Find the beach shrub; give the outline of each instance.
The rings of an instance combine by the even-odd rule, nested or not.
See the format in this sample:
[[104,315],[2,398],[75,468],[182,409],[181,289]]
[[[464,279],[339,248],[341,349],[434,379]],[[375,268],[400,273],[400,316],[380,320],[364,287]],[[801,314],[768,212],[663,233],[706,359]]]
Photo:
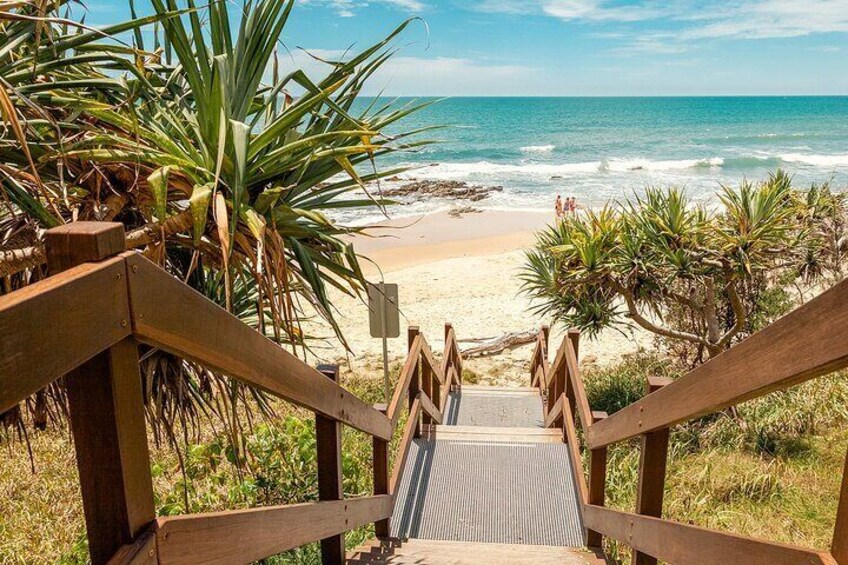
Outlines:
[[606,328],[634,324],[683,349],[680,356],[694,365],[727,349],[731,344],[781,316],[793,303],[786,291],[788,284],[839,280],[842,275],[842,229],[846,212],[844,198],[824,186],[814,186],[808,191],[796,190],[787,174],[780,170],[758,185],[744,180],[738,189],[724,187],[718,196],[720,206],[716,211],[690,201],[683,190],[652,188],[621,205],[612,205],[567,217],[538,234],[535,248],[528,253],[523,276],[523,290],[533,298],[535,312],[593,335]]

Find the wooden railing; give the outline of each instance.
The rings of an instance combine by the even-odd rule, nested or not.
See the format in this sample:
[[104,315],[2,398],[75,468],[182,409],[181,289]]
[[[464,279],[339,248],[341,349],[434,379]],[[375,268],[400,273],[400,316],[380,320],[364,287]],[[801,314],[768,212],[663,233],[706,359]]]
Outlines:
[[[570,448],[587,533],[586,545],[599,548],[605,535],[633,548],[633,564],[655,564],[658,559],[673,564],[725,565],[731,563],[787,565],[802,564],[848,564],[848,456],[845,465],[830,553],[767,541],[663,519],[662,514],[670,427],[817,377],[848,367],[848,281],[844,281],[752,336],[677,380],[649,378],[644,398],[611,415],[591,411],[577,364],[579,333],[571,330],[560,345],[553,363],[547,365],[548,328],[540,330],[530,372],[532,381],[546,398],[545,420],[548,427],[561,427]],[[638,437],[641,441],[636,507],[632,513],[604,507],[608,445]],[[578,421],[583,430],[588,458],[588,481],[584,473],[576,425]]]
[[[0,414],[57,379],[65,379],[92,563],[245,563],[321,540],[322,562],[337,564],[344,562],[344,532],[374,522],[378,536],[386,535],[393,508],[393,495],[412,437],[420,427],[419,416],[427,423],[441,421],[450,386],[459,386],[462,362],[452,329],[446,325],[445,358],[437,363],[423,335],[410,328],[410,351],[390,407],[371,407],[339,385],[336,366],[312,368],[135,252],[126,252],[122,224],[77,222],[46,232],[49,278],[0,298]],[[314,412],[316,417],[319,502],[157,518],[155,514],[138,353],[140,342],[191,360]],[[341,425],[348,425],[373,437],[374,495],[346,500],[342,492]],[[400,416],[401,404],[408,400],[411,408],[400,453],[396,458],[393,480],[389,481],[389,445]]]

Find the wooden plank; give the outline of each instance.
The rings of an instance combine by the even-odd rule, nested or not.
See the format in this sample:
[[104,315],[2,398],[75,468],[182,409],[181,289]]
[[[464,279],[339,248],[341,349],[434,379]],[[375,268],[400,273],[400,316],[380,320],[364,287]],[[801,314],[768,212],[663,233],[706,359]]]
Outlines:
[[564,402],[563,430],[569,449],[569,453],[578,492],[580,498],[579,505],[587,504],[588,498],[588,487],[582,463],[581,449],[576,431],[574,420],[574,416],[569,405]]
[[[607,461],[608,452],[606,447],[599,448],[590,450],[588,495],[587,500],[588,504],[595,505],[601,507],[605,505],[605,492]],[[590,527],[587,522],[586,526],[587,532],[587,540],[586,545],[589,547],[602,547],[602,536],[600,530]],[[603,419],[593,419],[593,425],[602,420]]]
[[410,387],[414,386],[416,394],[418,390],[417,378],[421,344],[421,339],[416,335],[410,344],[410,348],[395,389],[387,411],[387,415],[393,426],[396,425],[401,413],[402,407],[410,391]]
[[45,232],[44,238],[49,272],[53,275],[86,262],[97,262],[112,256],[118,255],[126,250],[126,244],[123,224],[114,222],[78,221],[53,228]]
[[[70,419],[79,474],[90,556],[94,565],[105,564],[125,545],[133,542],[155,517],[137,343],[131,338],[125,338],[67,373],[65,379]],[[53,273],[75,267],[85,262],[100,260],[125,250],[123,224],[80,222],[49,230],[45,236],[48,265]],[[126,309],[128,297],[125,257],[118,257],[120,270],[100,290],[107,294],[111,287],[120,286],[118,309]],[[123,318],[122,327],[129,326],[128,318]],[[80,331],[72,326],[69,331]]]
[[140,340],[194,361],[325,416],[384,439],[391,439],[392,426],[388,418],[337,384],[324,377],[314,369],[195,291],[169,275],[141,256],[134,255],[127,259],[133,329]]
[[417,397],[420,402],[422,411],[429,415],[431,421],[441,425],[443,416],[439,409],[435,405],[431,399],[422,390]]
[[848,454],[847,452],[843,473],[839,500],[832,544],[832,554],[835,560],[841,565],[848,565]]
[[632,404],[587,430],[587,440],[591,448],[607,445],[698,417],[843,368],[848,364],[848,280],[845,280],[775,322],[655,393]]
[[[376,437],[372,437],[373,463],[373,486],[375,495],[390,494],[389,481],[389,442]],[[375,522],[375,535],[380,538],[387,537],[389,533],[390,526],[389,519],[385,518]]]
[[434,376],[438,379],[441,384],[445,384],[445,376],[441,371],[441,366],[437,363],[430,347],[423,335],[422,336],[422,357],[431,370]]
[[[342,446],[342,435],[341,423],[316,413],[316,438],[319,500],[326,501],[343,500]],[[322,564],[327,565],[342,565],[345,557],[345,537],[343,532],[321,539],[321,546]],[[317,370],[332,381],[337,383],[339,378],[339,369],[337,365],[318,365]]]
[[[414,356],[413,371],[406,391],[407,397],[407,404],[410,415],[415,401],[421,388],[422,377],[421,370],[421,353],[424,341],[417,326],[410,326],[408,329],[408,345],[410,351],[407,358],[408,361],[413,361],[411,358],[417,341],[418,345],[418,353]],[[416,427],[414,431],[416,437],[420,436],[420,430],[419,419],[416,418]],[[392,422],[395,426],[399,417],[399,412],[396,414],[389,414],[392,418]]]
[[151,531],[140,535],[133,543],[122,546],[114,556],[109,560],[108,565],[158,565],[158,560],[155,533]]
[[398,453],[395,460],[392,472],[389,489],[393,497],[396,493],[396,488],[400,483],[412,440],[420,434],[419,418],[421,411],[420,397],[416,397],[412,404],[402,438],[398,448]]
[[119,257],[105,260],[101,263],[81,265],[0,297],[0,332],[4,336],[0,342],[0,414],[109,347],[129,336],[131,332],[124,260]]
[[572,339],[566,340],[565,355],[568,377],[570,380],[571,391],[573,391],[573,401],[572,408],[574,411],[575,408],[584,429],[589,428],[593,422],[591,409],[589,405],[577,360],[577,355]]
[[388,517],[392,511],[392,497],[388,495],[376,496],[336,501],[325,501],[233,511],[159,518],[157,522],[157,541],[160,565],[226,564],[240,564],[254,561]]
[[[636,513],[661,518],[662,514],[669,442],[669,429],[665,428],[642,435],[637,491]],[[646,384],[646,393],[651,394],[671,383],[671,379],[650,376]],[[635,550],[632,554],[632,564],[637,565],[657,565],[657,558]]]
[[94,564],[106,563],[124,545],[132,542],[154,518],[153,494],[144,413],[137,343],[129,337],[70,372],[65,379],[73,435],[91,558]]
[[556,427],[557,423],[561,418],[563,413],[564,404],[568,404],[563,393],[558,398],[554,405],[549,410],[545,420],[545,427],[547,428]]
[[[429,402],[433,391],[434,378],[432,368],[426,361],[421,364],[421,388],[419,394],[419,398],[426,398]],[[432,423],[431,413],[422,406],[422,425],[428,425]],[[422,354],[423,352],[423,335],[422,337]],[[432,407],[432,402],[430,402],[429,407]]]
[[675,564],[697,563],[701,565],[725,565],[735,563],[751,565],[835,565],[834,561],[830,554],[708,529],[658,518],[618,511],[589,504],[583,508],[586,526],[627,544],[636,549],[666,562]]

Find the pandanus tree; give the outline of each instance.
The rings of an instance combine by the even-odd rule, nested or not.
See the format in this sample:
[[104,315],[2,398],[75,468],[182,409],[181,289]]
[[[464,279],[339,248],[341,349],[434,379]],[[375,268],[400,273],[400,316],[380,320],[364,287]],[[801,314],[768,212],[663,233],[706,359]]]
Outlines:
[[[392,56],[395,40],[411,22],[405,22],[378,43],[338,61],[320,61],[327,75],[317,79],[298,69],[287,69],[286,59],[277,57],[281,36],[294,7],[293,0],[247,0],[234,18],[231,3],[219,0],[198,6],[194,1],[152,0],[153,14],[119,25],[98,31],[42,13],[25,1],[0,14],[7,40],[0,59],[25,71],[16,87],[8,89],[5,117],[14,116],[20,125],[15,136],[3,131],[4,209],[0,224],[4,246],[0,267],[4,276],[15,272],[10,289],[43,275],[41,235],[49,227],[78,219],[121,221],[126,226],[127,243],[282,344],[303,345],[306,339],[299,323],[307,316],[318,315],[342,338],[326,287],[356,294],[364,283],[357,255],[345,236],[356,231],[332,220],[327,213],[344,208],[381,207],[387,203],[369,188],[382,177],[400,171],[378,169],[379,156],[427,143],[408,139],[417,132],[386,132],[421,106],[361,99],[364,83]],[[191,418],[206,411],[235,415],[235,401],[247,392],[220,377],[155,350],[144,355],[151,413]],[[120,41],[126,31],[133,31],[132,46]],[[24,30],[48,29],[47,39]],[[141,27],[155,22],[152,35]],[[222,409],[216,403],[229,396]]]
[[[718,196],[720,206],[714,210],[693,204],[680,189],[651,189],[621,206],[610,205],[582,216],[570,217],[538,234],[536,247],[528,253],[523,276],[523,288],[534,300],[535,312],[595,334],[605,328],[633,324],[671,342],[684,344],[694,353],[693,360],[718,354],[752,329],[751,318],[757,313],[759,297],[764,288],[778,286],[807,273],[812,279],[820,275],[812,267],[820,264],[829,251],[808,236],[823,225],[811,211],[807,200],[821,200],[792,189],[790,177],[779,171],[761,184],[744,181],[738,190],[725,187]],[[831,209],[829,217],[845,215],[841,206],[838,211]]]

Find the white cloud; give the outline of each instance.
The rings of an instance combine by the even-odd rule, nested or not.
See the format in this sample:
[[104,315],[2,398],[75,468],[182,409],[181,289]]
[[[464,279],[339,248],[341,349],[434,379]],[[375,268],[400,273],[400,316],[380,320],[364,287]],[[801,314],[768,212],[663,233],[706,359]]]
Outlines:
[[301,4],[311,4],[316,5],[320,4],[327,5],[333,8],[339,17],[352,17],[356,15],[356,10],[368,7],[369,4],[382,4],[392,6],[404,11],[415,13],[423,12],[427,6],[421,0],[371,0],[367,1],[351,0],[302,0]]
[[[384,92],[390,96],[519,95],[528,91],[528,81],[537,81],[544,76],[538,69],[528,66],[479,62],[467,58],[395,56],[387,61],[368,81],[365,94],[374,95]],[[329,70],[326,64],[311,57],[309,53],[321,59],[330,60],[344,59],[351,56],[339,50],[307,49],[308,53],[303,50],[296,50],[280,58],[282,75],[295,68],[301,69],[314,81],[320,80]]]
[[[601,23],[674,22],[681,28],[678,34],[666,33],[670,41],[675,37],[686,40],[730,38],[737,39],[755,39],[795,37],[821,33],[848,32],[848,0],[750,0],[733,4],[718,0],[699,2],[692,0],[676,0],[661,2],[651,0],[627,4],[606,0],[481,0],[475,7],[480,11],[526,14],[543,14],[569,22]],[[660,34],[654,34],[655,41]]]

